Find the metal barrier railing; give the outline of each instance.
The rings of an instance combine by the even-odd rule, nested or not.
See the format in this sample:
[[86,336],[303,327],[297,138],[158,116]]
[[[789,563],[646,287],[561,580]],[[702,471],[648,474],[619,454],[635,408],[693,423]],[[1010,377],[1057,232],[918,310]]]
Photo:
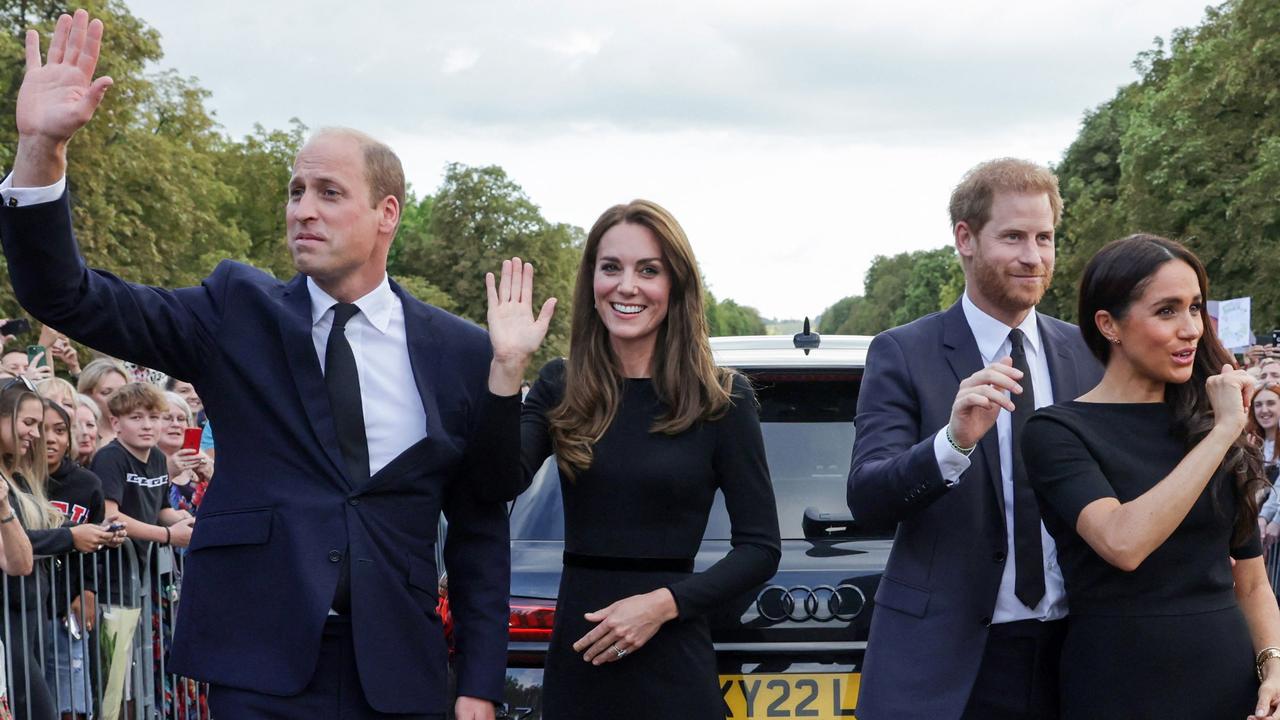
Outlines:
[[1276,543],[1265,549],[1263,555],[1268,576],[1270,579],[1273,590],[1280,597],[1280,543]]
[[119,720],[211,720],[207,704],[208,686],[166,671],[165,662],[178,605],[184,562],[183,550],[128,540],[121,547],[90,554],[75,553],[38,559],[30,576],[5,576],[0,586],[4,615],[0,631],[4,669],[0,676],[0,720],[53,720],[60,718]]

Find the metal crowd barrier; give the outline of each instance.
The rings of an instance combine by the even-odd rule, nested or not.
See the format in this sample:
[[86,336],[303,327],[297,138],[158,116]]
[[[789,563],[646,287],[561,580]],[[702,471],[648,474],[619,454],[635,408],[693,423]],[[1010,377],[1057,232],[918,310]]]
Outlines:
[[[75,552],[55,557],[38,557],[32,575],[6,578],[2,585],[4,617],[0,630],[4,671],[0,676],[0,720],[53,720],[61,718],[116,720],[211,720],[207,704],[208,686],[166,671],[165,664],[178,604],[184,561],[183,551],[128,539],[120,548],[85,554]],[[92,611],[84,611],[93,627],[82,627],[70,609],[79,589],[96,590]]]
[[1264,550],[1264,558],[1267,571],[1269,577],[1274,591],[1280,596],[1280,543],[1276,543]]

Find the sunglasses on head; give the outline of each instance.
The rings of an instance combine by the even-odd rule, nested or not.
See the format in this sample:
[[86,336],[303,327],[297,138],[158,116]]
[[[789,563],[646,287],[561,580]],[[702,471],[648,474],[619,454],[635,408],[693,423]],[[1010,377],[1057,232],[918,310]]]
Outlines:
[[20,375],[8,381],[3,387],[0,387],[0,393],[18,385],[22,385],[29,392],[39,395],[38,391],[30,379],[22,375]]

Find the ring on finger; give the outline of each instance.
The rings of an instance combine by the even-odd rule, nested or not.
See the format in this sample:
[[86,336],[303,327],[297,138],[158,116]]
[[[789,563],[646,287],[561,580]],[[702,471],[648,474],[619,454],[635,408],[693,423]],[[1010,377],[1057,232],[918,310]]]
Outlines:
[[620,648],[615,644],[610,646],[617,658],[621,658],[625,656],[628,651]]

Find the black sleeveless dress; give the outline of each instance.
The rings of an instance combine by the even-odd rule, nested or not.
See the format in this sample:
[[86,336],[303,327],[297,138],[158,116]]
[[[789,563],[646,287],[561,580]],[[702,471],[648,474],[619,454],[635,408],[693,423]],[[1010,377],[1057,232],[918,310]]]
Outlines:
[[[654,434],[648,430],[664,409],[649,379],[626,379],[618,415],[595,447],[592,466],[572,481],[561,479],[565,517],[565,550],[579,561],[564,567],[543,686],[544,720],[680,718],[684,720],[723,720],[724,709],[706,616],[707,611],[767,580],[776,569],[780,545],[776,510],[753,393],[745,378],[736,377],[731,408],[718,420],[696,424],[679,435]],[[671,589],[680,617],[665,624],[648,643],[618,661],[592,666],[571,645],[595,626],[583,617],[618,600],[664,587]],[[522,416],[522,454],[526,473],[530,477],[552,452],[546,415],[563,397],[564,377],[563,359],[545,365],[525,400]],[[699,546],[717,488],[723,491],[732,526],[732,551],[711,567],[697,574],[673,566],[692,561]]]
[[1235,596],[1229,556],[1238,560],[1260,557],[1262,550],[1256,531],[1239,547],[1231,544],[1236,505],[1229,474],[1218,472],[1173,534],[1132,573],[1115,568],[1094,552],[1075,530],[1078,515],[1090,503],[1105,496],[1128,502],[1152,488],[1184,458],[1188,450],[1172,431],[1172,413],[1163,403],[1119,404],[1068,402],[1040,409],[1027,423],[1022,448],[1028,474],[1040,501],[1045,525],[1055,539],[1066,584],[1069,612],[1061,669],[1062,720],[1140,720],[1146,718],[1204,720],[1248,717],[1255,708],[1258,687],[1251,636]]

